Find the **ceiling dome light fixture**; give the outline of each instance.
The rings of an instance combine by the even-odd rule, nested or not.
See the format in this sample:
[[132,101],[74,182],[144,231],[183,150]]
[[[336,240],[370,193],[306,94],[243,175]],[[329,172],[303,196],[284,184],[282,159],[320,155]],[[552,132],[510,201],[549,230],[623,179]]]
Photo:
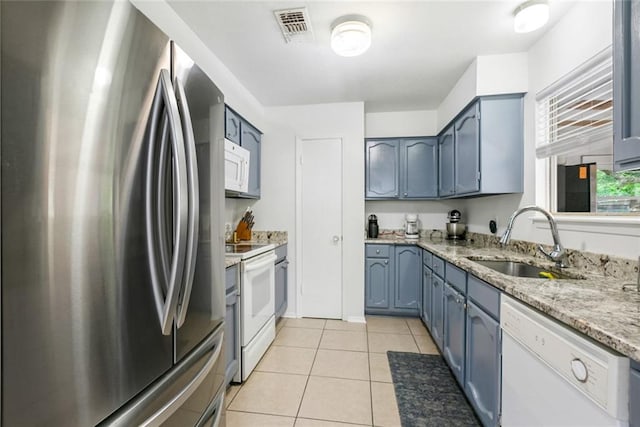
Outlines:
[[527,33],[535,30],[545,25],[549,18],[549,5],[547,0],[529,0],[518,6],[514,12],[514,31],[517,33]]
[[339,18],[332,24],[331,41],[331,46],[335,53],[341,56],[351,57],[360,55],[367,51],[371,44],[371,28],[365,17],[351,15]]

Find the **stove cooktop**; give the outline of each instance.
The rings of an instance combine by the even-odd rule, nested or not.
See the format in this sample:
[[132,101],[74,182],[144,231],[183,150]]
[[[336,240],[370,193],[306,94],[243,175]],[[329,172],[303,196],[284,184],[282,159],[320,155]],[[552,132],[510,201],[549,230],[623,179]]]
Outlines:
[[275,248],[274,244],[254,243],[239,243],[235,244],[225,244],[225,255],[230,256],[240,257],[243,259],[252,257],[269,251]]

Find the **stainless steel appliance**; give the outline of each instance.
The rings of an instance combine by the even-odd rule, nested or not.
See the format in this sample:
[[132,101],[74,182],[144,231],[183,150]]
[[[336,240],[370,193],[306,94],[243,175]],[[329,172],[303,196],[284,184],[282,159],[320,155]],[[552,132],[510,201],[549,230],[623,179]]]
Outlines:
[[224,369],[221,354],[225,308],[222,246],[224,98],[203,72],[128,2],[4,1],[0,3],[1,52],[2,344],[2,426],[48,425],[53,426],[130,425],[216,425],[222,410]]
[[448,214],[449,223],[446,224],[447,238],[454,240],[464,239],[466,231],[466,224],[460,222],[461,218],[461,213],[457,210],[451,210]]
[[368,238],[377,238],[379,233],[379,229],[376,215],[373,214],[369,216],[368,221]]
[[418,216],[415,214],[406,214],[405,219],[405,239],[418,239],[419,237]]
[[275,265],[276,257],[273,244],[238,244],[234,245],[227,245],[226,253],[230,256],[237,256],[242,260],[240,264],[241,279],[240,284],[240,326],[242,347],[241,352],[241,378],[244,382],[249,376],[259,361],[275,338]]

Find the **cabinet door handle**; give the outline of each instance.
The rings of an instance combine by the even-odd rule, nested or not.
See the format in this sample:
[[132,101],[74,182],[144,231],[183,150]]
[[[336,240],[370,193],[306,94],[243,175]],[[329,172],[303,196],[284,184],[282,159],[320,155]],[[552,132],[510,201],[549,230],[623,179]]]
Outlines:
[[379,254],[380,252],[380,251],[378,248],[376,251],[376,254]]
[[384,263],[387,264],[388,264],[388,260],[385,260]]
[[404,194],[405,197],[409,195],[408,194],[406,191]]

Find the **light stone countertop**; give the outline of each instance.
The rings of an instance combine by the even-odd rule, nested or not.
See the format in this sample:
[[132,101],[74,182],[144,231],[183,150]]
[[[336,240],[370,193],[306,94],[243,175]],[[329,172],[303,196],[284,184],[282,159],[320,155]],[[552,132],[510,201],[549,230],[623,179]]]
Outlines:
[[[252,231],[252,240],[239,242],[239,243],[250,244],[254,243],[267,244],[273,244],[276,248],[288,243],[288,236],[286,231]],[[228,268],[241,262],[240,258],[236,256],[225,256],[225,268]]]
[[416,244],[523,302],[524,302],[578,331],[636,361],[640,361],[640,294],[636,292],[623,291],[622,286],[627,280],[604,275],[596,270],[588,271],[584,269],[572,268],[563,269],[563,273],[586,278],[582,280],[573,279],[551,280],[545,279],[512,277],[483,266],[467,258],[471,256],[487,260],[507,259],[542,266],[552,271],[556,270],[552,263],[524,254],[504,249],[473,244],[461,245],[440,238],[434,239],[408,240],[391,236],[385,236],[378,239],[365,239],[365,243],[390,244]]

